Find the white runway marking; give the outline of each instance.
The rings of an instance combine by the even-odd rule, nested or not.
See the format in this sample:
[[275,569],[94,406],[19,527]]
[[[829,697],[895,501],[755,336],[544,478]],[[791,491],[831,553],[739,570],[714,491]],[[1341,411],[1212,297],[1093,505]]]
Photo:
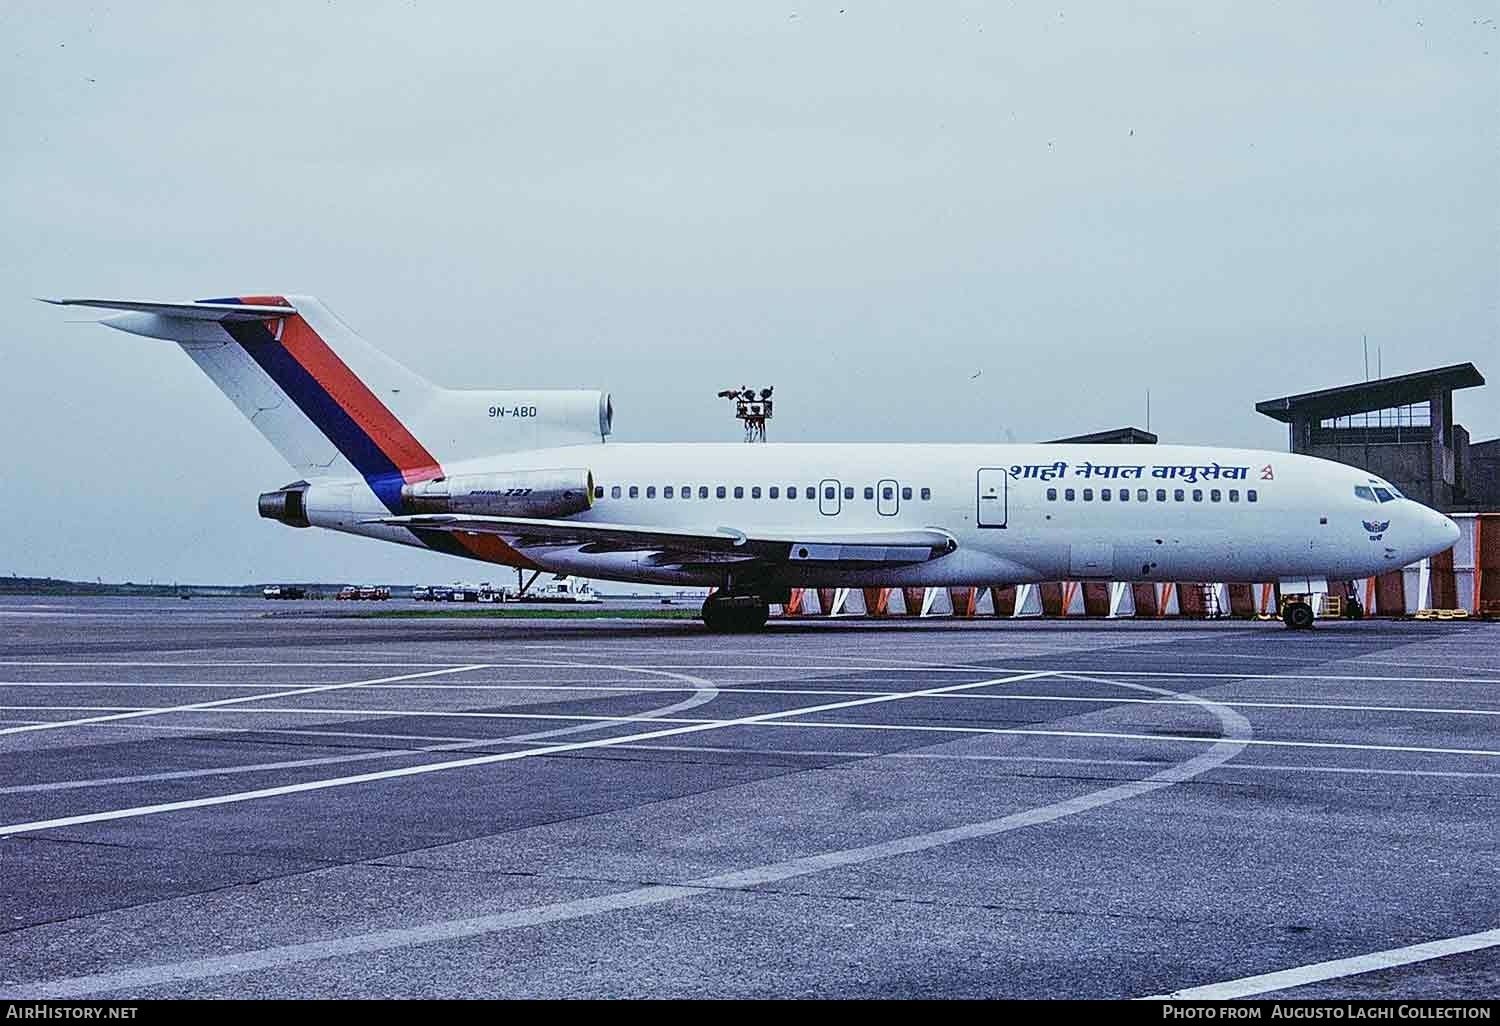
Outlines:
[[[1112,676],[1204,680],[1284,680],[1304,683],[1324,681],[1366,683],[1423,683],[1500,685],[1500,676],[1480,677],[1363,675],[1320,673],[1286,673],[1280,674],[1137,671],[1080,668],[1073,671],[1063,669],[1060,673],[1108,673]],[[660,669],[722,673],[765,672],[784,674],[791,668],[800,673],[850,673],[859,672],[984,674],[997,671],[994,666],[941,664],[931,665],[805,665],[724,663],[712,665],[653,663],[651,667],[625,666],[621,669]],[[294,668],[442,667],[450,664],[438,662],[375,662],[161,661],[70,661],[0,660],[0,666],[38,667],[93,667],[200,668],[205,667]],[[491,669],[567,667],[576,664],[538,661],[508,661],[501,665],[484,664]]]
[[96,822],[138,817],[174,811],[228,804],[390,779],[485,765],[534,757],[773,721],[790,717],[870,705],[952,690],[992,686],[1051,675],[1051,671],[1034,671],[1012,676],[962,684],[894,696],[879,696],[773,712],[726,720],[714,720],[635,734],[548,746],[541,748],[480,756],[432,764],[396,768],[368,773],[194,799],[92,813],[0,826],[0,836],[4,836]]
[[[163,772],[120,777],[0,787],[0,795],[54,791],[271,771],[393,758],[494,746],[505,743],[525,743],[547,737],[599,729],[609,723],[588,723],[506,739],[433,739],[444,742],[413,749],[395,749],[225,767]],[[699,706],[712,701],[719,692],[710,680],[664,671],[642,670],[637,672],[694,682],[698,684],[688,698],[642,714],[646,718],[664,716]],[[661,689],[677,693],[685,689]]]
[[1140,1000],[1175,1000],[1220,1001],[1254,996],[1416,963],[1492,947],[1500,946],[1500,928],[1347,958],[1327,961],[1290,969],[1175,991],[1169,994],[1151,996]]
[[[334,716],[343,717],[561,721],[609,724],[650,722],[680,724],[684,731],[740,726],[757,727],[951,734],[956,735],[1002,735],[1120,740],[1182,744],[1215,744],[1215,737],[1105,731],[840,721],[834,720],[792,721],[782,717],[798,714],[796,710],[730,720],[702,720],[689,718],[514,712],[425,710],[348,707],[297,708],[293,707],[246,708],[198,710],[185,707],[171,711],[189,714],[200,712],[222,715],[277,716]],[[1285,739],[1251,739],[1243,743],[1253,746],[1485,757],[1500,757],[1500,750],[1389,745]],[[889,693],[799,711],[803,714],[903,699],[933,697],[931,691]],[[991,680],[951,686],[942,690],[981,686],[995,682]],[[45,709],[87,708],[30,706],[2,708]]]
[[[1211,750],[1146,777],[1007,816],[702,878],[679,885],[645,886],[628,891],[473,918],[444,921],[219,956],[34,983],[18,988],[12,996],[23,1000],[64,999],[263,970],[324,959],[448,941],[659,904],[722,890],[744,890],[785,880],[1001,834],[1066,818],[1166,788],[1223,765],[1243,750],[1243,741],[1251,735],[1250,723],[1238,713],[1203,699],[1200,704],[1218,717],[1225,735]],[[1128,688],[1167,694],[1147,685],[1123,684]]]
[[19,726],[0,728],[0,735],[5,735],[75,726],[170,713],[193,712],[258,701],[361,687],[402,680],[483,669],[486,664],[475,664],[365,680],[321,685],[170,707],[140,709],[75,720],[57,721]]
[[[697,687],[667,687],[621,683],[559,684],[411,683],[400,682],[371,685],[369,691],[480,692],[560,692],[564,693],[629,694],[698,692]],[[1237,709],[1260,709],[1369,712],[1406,714],[1469,716],[1500,716],[1500,709],[1333,703],[1311,703],[1286,700],[1252,700],[1218,699],[1216,703]],[[1185,700],[1063,695],[955,693],[932,696],[933,700],[961,701],[1040,702],[1114,705],[1184,706],[1194,704]],[[155,689],[241,689],[267,686],[251,684],[142,683],[103,682],[0,682],[0,688]],[[716,693],[726,695],[799,696],[839,696],[858,697],[902,694],[898,692],[840,688],[750,687],[732,686],[716,687]],[[72,710],[143,709],[149,707],[55,706],[0,706],[0,710],[42,709],[56,711]],[[1100,679],[1058,670],[1057,680],[1096,681]]]

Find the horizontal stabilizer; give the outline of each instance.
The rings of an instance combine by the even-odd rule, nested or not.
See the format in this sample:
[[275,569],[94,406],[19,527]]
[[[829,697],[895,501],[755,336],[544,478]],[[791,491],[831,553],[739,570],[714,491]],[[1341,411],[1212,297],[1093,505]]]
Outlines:
[[42,302],[62,306],[78,306],[102,309],[153,314],[160,316],[203,321],[226,322],[254,321],[294,315],[298,310],[292,305],[260,305],[214,302],[166,302],[85,298],[52,299],[42,298]]

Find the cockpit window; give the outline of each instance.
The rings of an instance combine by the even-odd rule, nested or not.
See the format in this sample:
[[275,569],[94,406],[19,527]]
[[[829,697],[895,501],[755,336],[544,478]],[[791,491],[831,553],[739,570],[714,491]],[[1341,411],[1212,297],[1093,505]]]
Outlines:
[[1355,496],[1366,501],[1377,502],[1374,492],[1369,486],[1355,486],[1354,490]]
[[1394,501],[1395,497],[1387,488],[1377,487],[1373,490],[1381,503]]

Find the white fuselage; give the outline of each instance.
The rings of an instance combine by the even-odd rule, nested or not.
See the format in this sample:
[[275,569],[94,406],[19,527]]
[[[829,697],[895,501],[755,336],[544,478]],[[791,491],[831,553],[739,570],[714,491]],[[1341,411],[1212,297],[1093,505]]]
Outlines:
[[[904,586],[991,585],[1065,579],[1259,581],[1315,577],[1355,579],[1390,571],[1451,546],[1458,530],[1446,517],[1398,494],[1384,501],[1371,497],[1376,485],[1389,496],[1389,485],[1354,467],[1294,454],[1184,446],[883,444],[599,444],[535,450],[445,466],[449,474],[548,468],[588,468],[597,486],[593,507],[570,519],[710,532],[725,526],[748,534],[939,528],[957,539],[957,550],[921,564],[854,571],[787,565],[774,579],[788,586]],[[608,547],[569,545],[527,548],[526,558],[548,571],[595,578],[677,585],[722,585],[723,570],[654,565],[651,551],[593,551]],[[361,522],[388,512],[364,481],[315,481],[306,498],[312,525],[408,544],[423,544],[406,529]]]

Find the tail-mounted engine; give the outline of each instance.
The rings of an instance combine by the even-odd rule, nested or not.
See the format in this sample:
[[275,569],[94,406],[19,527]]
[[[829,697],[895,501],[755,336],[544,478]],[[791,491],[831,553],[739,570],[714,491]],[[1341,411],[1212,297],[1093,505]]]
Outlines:
[[260,494],[258,501],[258,509],[261,517],[275,520],[292,527],[305,528],[311,526],[307,515],[306,494],[310,485],[305,481],[299,481],[274,491]]
[[545,518],[565,517],[589,509],[593,504],[594,486],[591,470],[583,469],[546,469],[486,474],[459,475],[406,485],[401,490],[402,505],[411,514],[459,514]]

